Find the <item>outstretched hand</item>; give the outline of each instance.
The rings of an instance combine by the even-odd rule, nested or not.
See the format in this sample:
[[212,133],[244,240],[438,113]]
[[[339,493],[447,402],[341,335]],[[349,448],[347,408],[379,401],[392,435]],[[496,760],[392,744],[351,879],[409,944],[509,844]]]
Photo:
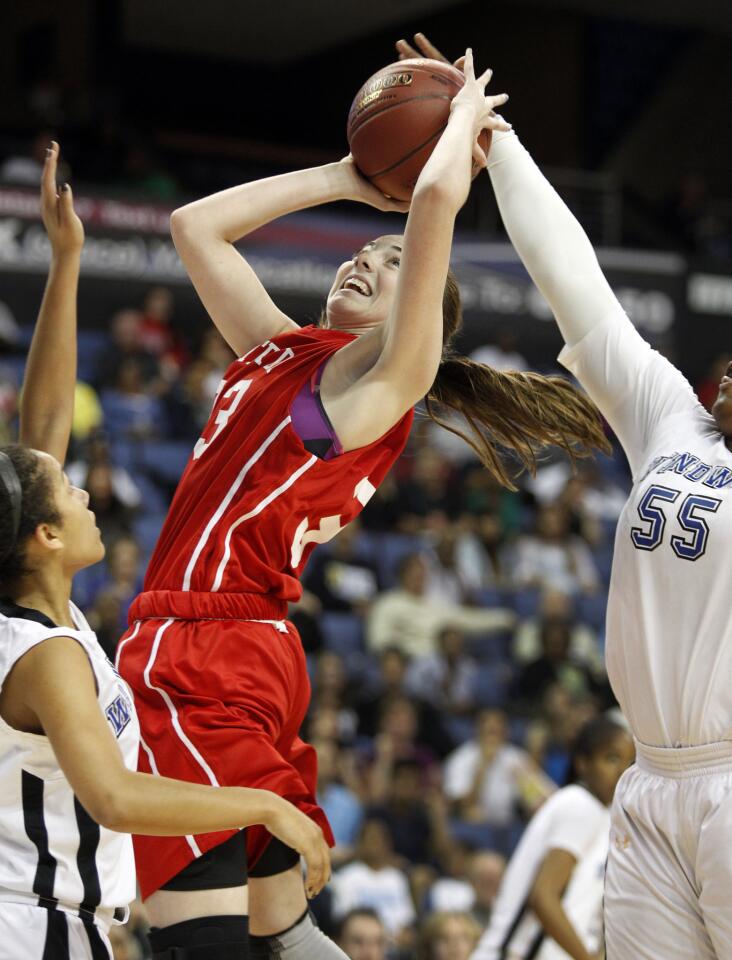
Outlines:
[[41,209],[42,219],[55,256],[69,253],[80,252],[84,243],[84,230],[83,225],[74,208],[71,188],[67,182],[58,191],[56,181],[56,174],[60,149],[58,143],[52,141],[46,152],[46,158],[41,180]]
[[[418,32],[413,36],[414,46],[404,39],[398,40],[395,45],[400,60],[415,58],[426,58],[440,61],[446,63],[451,63],[448,59],[439,49],[435,47],[423,33]],[[505,93],[494,97],[485,97],[485,109],[481,129],[496,130],[507,132],[513,128],[503,117],[496,113],[494,108],[506,102],[509,98]],[[467,52],[452,63],[455,67],[465,73],[467,86],[468,75],[466,68],[468,56]],[[486,166],[486,159],[480,147],[476,145],[474,152],[474,158],[480,166]],[[482,90],[492,77],[492,70],[487,70],[478,80],[482,85]],[[471,53],[470,59],[471,81],[476,82],[473,70]],[[453,102],[459,98],[459,93]]]
[[485,88],[492,76],[492,70],[488,69],[476,78],[474,70],[472,49],[468,48],[464,60],[464,85],[454,97],[450,107],[451,112],[466,107],[471,110],[473,117],[473,159],[479,168],[487,166],[487,158],[477,139],[483,130],[509,130],[511,126],[495,113],[494,108],[503,104],[509,99],[507,94],[492,96],[485,96]]

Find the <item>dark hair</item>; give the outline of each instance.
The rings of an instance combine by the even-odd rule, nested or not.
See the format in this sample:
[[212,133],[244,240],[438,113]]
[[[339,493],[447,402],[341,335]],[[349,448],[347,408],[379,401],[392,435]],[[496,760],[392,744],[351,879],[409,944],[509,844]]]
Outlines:
[[[593,448],[609,452],[611,448],[604,434],[599,411],[588,397],[565,378],[513,371],[499,371],[453,352],[451,343],[462,326],[462,310],[459,287],[455,275],[448,271],[443,298],[443,354],[435,380],[425,400],[425,411],[433,421],[466,441],[475,451],[486,468],[499,483],[511,490],[515,487],[498,452],[499,447],[514,452],[521,468],[534,473],[540,448],[549,445],[560,446],[573,460],[591,455]],[[462,415],[470,428],[466,432],[446,422],[440,414],[440,408]]]
[[384,929],[384,925],[376,910],[370,907],[355,907],[344,915],[339,922],[336,931],[336,940],[340,941],[345,934],[346,929],[351,920],[358,918],[366,918],[374,920]]
[[[27,565],[26,556],[27,540],[42,523],[58,524],[62,520],[54,499],[51,477],[35,451],[18,444],[3,446],[2,451],[11,461],[21,486],[21,514],[17,537],[11,549],[0,562],[0,593],[10,595],[19,578],[31,572]],[[6,490],[0,486],[0,543],[5,544],[12,540],[12,518]]]
[[566,781],[567,785],[575,783],[579,780],[576,763],[579,757],[588,759],[606,747],[618,734],[627,733],[627,729],[619,722],[608,715],[604,714],[589,721],[582,727],[573,744],[571,751],[571,761]]

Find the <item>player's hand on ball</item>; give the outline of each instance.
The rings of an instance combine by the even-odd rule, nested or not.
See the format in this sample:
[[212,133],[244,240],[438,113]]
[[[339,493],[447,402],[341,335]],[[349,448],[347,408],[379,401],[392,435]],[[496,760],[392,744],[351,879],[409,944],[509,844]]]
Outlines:
[[409,202],[396,200],[385,195],[366,179],[359,171],[350,153],[340,161],[349,182],[348,199],[367,204],[384,212],[392,212],[407,213],[409,209]]
[[64,184],[61,190],[57,191],[56,176],[59,153],[59,144],[52,140],[47,152],[41,182],[41,208],[42,218],[54,255],[78,252],[82,249],[84,242],[84,229],[81,221],[74,209],[72,192],[69,184]]
[[[398,40],[395,45],[400,59],[425,58],[437,60],[446,63],[450,62],[446,56],[433,45],[423,33],[419,32],[414,35],[414,47],[407,41],[403,39]],[[456,68],[462,70],[464,64],[465,56],[463,55],[456,60],[453,64]]]
[[474,117],[474,138],[473,155],[475,162],[481,166],[487,166],[487,157],[476,140],[483,130],[510,130],[511,126],[501,117],[495,113],[495,108],[505,103],[508,99],[508,94],[499,94],[495,96],[485,96],[485,88],[492,75],[492,70],[488,69],[476,78],[474,70],[472,50],[468,48],[465,57],[464,69],[465,83],[453,99],[451,105],[451,113],[459,109],[471,109]]
[[272,815],[265,824],[271,834],[296,851],[304,858],[306,866],[305,890],[309,899],[315,897],[330,879],[331,871],[330,851],[319,826],[292,804],[281,798],[277,797]]

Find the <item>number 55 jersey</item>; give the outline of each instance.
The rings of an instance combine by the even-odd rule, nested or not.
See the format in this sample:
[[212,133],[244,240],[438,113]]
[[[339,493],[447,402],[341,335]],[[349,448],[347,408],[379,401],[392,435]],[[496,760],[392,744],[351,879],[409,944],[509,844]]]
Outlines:
[[[559,358],[577,377],[612,426],[626,452],[633,475],[633,488],[618,523],[607,614],[606,662],[612,687],[637,739],[645,744],[670,747],[696,745],[732,739],[732,619],[729,612],[732,599],[732,454],[714,420],[700,404],[685,377],[642,339],[621,309],[598,324],[581,341],[563,350]],[[727,401],[724,384],[719,397]]]

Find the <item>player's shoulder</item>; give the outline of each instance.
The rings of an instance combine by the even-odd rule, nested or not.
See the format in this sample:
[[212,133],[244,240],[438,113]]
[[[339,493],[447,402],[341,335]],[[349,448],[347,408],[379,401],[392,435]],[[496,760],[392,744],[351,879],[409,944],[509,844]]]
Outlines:
[[585,787],[580,784],[571,784],[555,792],[545,803],[542,809],[546,808],[547,814],[556,817],[593,817],[602,815],[606,809],[600,801]]

